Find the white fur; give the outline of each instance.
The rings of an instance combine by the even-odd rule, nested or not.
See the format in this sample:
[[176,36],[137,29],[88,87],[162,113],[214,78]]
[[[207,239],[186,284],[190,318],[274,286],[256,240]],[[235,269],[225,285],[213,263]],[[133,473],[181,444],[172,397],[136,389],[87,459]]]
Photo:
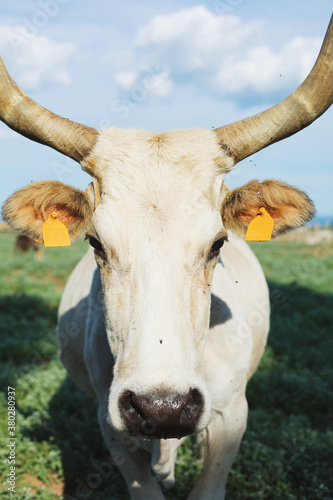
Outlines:
[[[112,455],[119,458],[119,465],[134,499],[163,499],[162,495],[140,446],[152,453],[152,468],[168,486],[174,481],[173,469],[179,440],[148,443],[128,437],[124,443],[124,425],[117,399],[124,389],[144,394],[153,392],[187,393],[192,386],[198,388],[204,397],[204,407],[196,432],[204,431],[207,448],[205,467],[189,498],[213,500],[224,496],[226,478],[246,425],[247,409],[245,394],[247,380],[258,365],[266,340],[268,329],[269,303],[267,289],[261,269],[248,247],[241,241],[232,237],[224,246],[212,280],[217,259],[207,263],[207,255],[216,238],[226,234],[221,222],[221,161],[225,166],[225,173],[232,167],[229,157],[222,158],[214,133],[204,130],[169,132],[159,135],[141,131],[122,131],[111,129],[102,133],[85,166],[94,166],[101,195],[100,202],[93,216],[90,234],[101,241],[106,254],[106,259],[97,258],[99,274],[96,269],[92,250],[87,254],[74,272],[64,292],[59,315],[59,334],[62,360],[75,381],[99,401],[99,419],[103,435]],[[77,325],[76,334],[66,335],[66,326],[70,323]],[[210,329],[210,291],[213,297]]]

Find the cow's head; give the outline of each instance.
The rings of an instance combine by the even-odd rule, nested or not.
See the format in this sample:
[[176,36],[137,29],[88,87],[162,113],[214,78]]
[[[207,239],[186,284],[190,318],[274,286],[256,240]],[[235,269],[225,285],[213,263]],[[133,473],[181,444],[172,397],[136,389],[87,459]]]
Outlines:
[[168,132],[159,134],[140,131],[127,131],[111,128],[101,132],[54,115],[29,99],[14,83],[2,65],[0,79],[1,105],[1,119],[20,133],[54,148],[79,162],[93,178],[93,183],[83,192],[55,181],[34,183],[18,191],[8,199],[3,208],[3,217],[12,226],[34,238],[42,239],[41,226],[50,213],[56,211],[60,220],[66,224],[72,238],[86,234],[94,251],[101,278],[105,308],[106,327],[110,346],[115,362],[109,405],[111,423],[116,429],[151,437],[180,437],[205,427],[209,421],[210,401],[201,370],[201,360],[209,325],[211,280],[221,247],[227,239],[228,229],[243,237],[250,221],[264,206],[275,221],[273,237],[302,225],[313,216],[313,204],[304,193],[278,181],[253,182],[229,192],[222,178],[237,162],[272,143],[283,139],[308,125],[327,109],[332,101],[332,42],[327,35],[316,64],[310,75],[295,92],[281,103],[253,117],[210,131],[202,129]]

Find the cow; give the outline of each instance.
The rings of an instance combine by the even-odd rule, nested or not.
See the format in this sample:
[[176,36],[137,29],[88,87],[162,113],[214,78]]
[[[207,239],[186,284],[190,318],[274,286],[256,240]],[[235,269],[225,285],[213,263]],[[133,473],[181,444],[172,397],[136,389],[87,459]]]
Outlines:
[[256,370],[266,345],[269,326],[269,294],[261,267],[244,239],[249,223],[264,211],[274,220],[272,238],[304,225],[314,214],[314,205],[305,193],[280,181],[254,181],[230,191],[222,179],[238,162],[271,144],[287,137],[308,126],[330,106],[333,100],[333,25],[331,21],[318,58],[310,74],[289,97],[259,114],[212,130],[200,129],[170,131],[161,133],[138,130],[123,130],[113,127],[100,131],[54,114],[30,99],[13,81],[2,62],[0,74],[1,120],[20,134],[57,150],[78,162],[93,179],[85,192],[56,181],[38,181],[18,190],[5,202],[2,212],[4,220],[17,230],[41,241],[43,224],[53,212],[67,228],[71,238],[87,237],[91,247],[72,273],[61,299],[57,332],[60,357],[70,376],[79,386],[98,401],[98,420],[105,443],[126,481],[132,500],[160,500],[164,498],[159,482],[168,487],[174,483],[174,467],[177,450],[187,435],[198,434],[204,439],[205,458],[202,472],[189,495],[190,500],[215,500],[224,498],[227,477],[246,427],[248,408],[245,393],[247,382]]
[[35,254],[35,260],[42,260],[43,258],[43,251],[40,243],[37,242],[31,238],[24,234],[19,234],[16,239],[14,250],[14,254],[16,254],[20,253],[24,256],[30,248],[34,250]]

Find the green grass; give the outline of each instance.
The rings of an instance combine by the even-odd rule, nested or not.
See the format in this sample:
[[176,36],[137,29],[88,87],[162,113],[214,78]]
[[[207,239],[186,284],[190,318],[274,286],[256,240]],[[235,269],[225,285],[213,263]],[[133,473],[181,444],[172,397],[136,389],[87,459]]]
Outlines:
[[[333,363],[333,251],[328,246],[316,247],[288,242],[274,241],[268,244],[251,244],[264,268],[271,291],[272,321],[268,345],[260,368],[248,385],[249,414],[248,427],[229,478],[227,498],[231,500],[263,499],[282,500],[303,500],[332,499],[333,483]],[[93,460],[107,460],[108,454],[101,437],[96,416],[96,405],[69,381],[56,353],[55,331],[57,310],[63,287],[70,272],[88,246],[83,243],[60,249],[46,249],[44,261],[34,261],[33,254],[13,256],[14,234],[0,234],[0,270],[1,278],[0,301],[0,435],[7,438],[7,386],[16,387],[16,495],[9,495],[4,484],[0,486],[1,497],[17,500],[39,499],[56,500],[65,484],[67,493],[74,498],[78,477],[84,482],[95,470]],[[179,452],[176,468],[177,485],[164,495],[170,500],[185,500],[202,464],[200,447],[191,445],[191,437]],[[115,470],[109,479],[94,489],[89,497],[94,500],[129,499],[125,485],[119,473]],[[3,445],[0,450],[0,476],[8,474],[8,449]]]

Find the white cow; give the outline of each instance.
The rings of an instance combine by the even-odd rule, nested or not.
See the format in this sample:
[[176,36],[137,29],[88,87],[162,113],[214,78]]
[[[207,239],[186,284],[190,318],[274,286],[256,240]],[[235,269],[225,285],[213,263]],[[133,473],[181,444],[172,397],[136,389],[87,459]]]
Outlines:
[[265,208],[274,220],[273,237],[302,225],[314,214],[313,202],[302,192],[278,181],[252,182],[231,192],[223,182],[224,175],[239,161],[268,145],[292,134],[308,125],[327,109],[333,100],[332,24],[316,64],[310,75],[292,95],[272,108],[255,116],[212,131],[201,129],[159,133],[111,128],[101,132],[54,115],[27,97],[15,84],[1,64],[1,119],[21,134],[50,146],[77,160],[94,180],[85,192],[54,181],[36,182],[14,193],[3,206],[3,218],[14,227],[35,238],[42,239],[41,226],[51,212],[56,212],[73,238],[85,233],[92,248],[80,262],[69,279],[60,305],[58,332],[60,356],[72,379],[99,403],[98,416],[102,433],[109,450],[124,476],[133,499],[164,499],[156,476],[168,487],[174,483],[174,465],[178,448],[187,434],[202,432],[205,442],[205,460],[202,473],[189,496],[191,500],[215,500],[224,498],[227,476],[245,430],[247,417],[246,383],[257,368],[265,346],[269,327],[269,296],[262,270],[246,243],[241,240],[250,221]]

